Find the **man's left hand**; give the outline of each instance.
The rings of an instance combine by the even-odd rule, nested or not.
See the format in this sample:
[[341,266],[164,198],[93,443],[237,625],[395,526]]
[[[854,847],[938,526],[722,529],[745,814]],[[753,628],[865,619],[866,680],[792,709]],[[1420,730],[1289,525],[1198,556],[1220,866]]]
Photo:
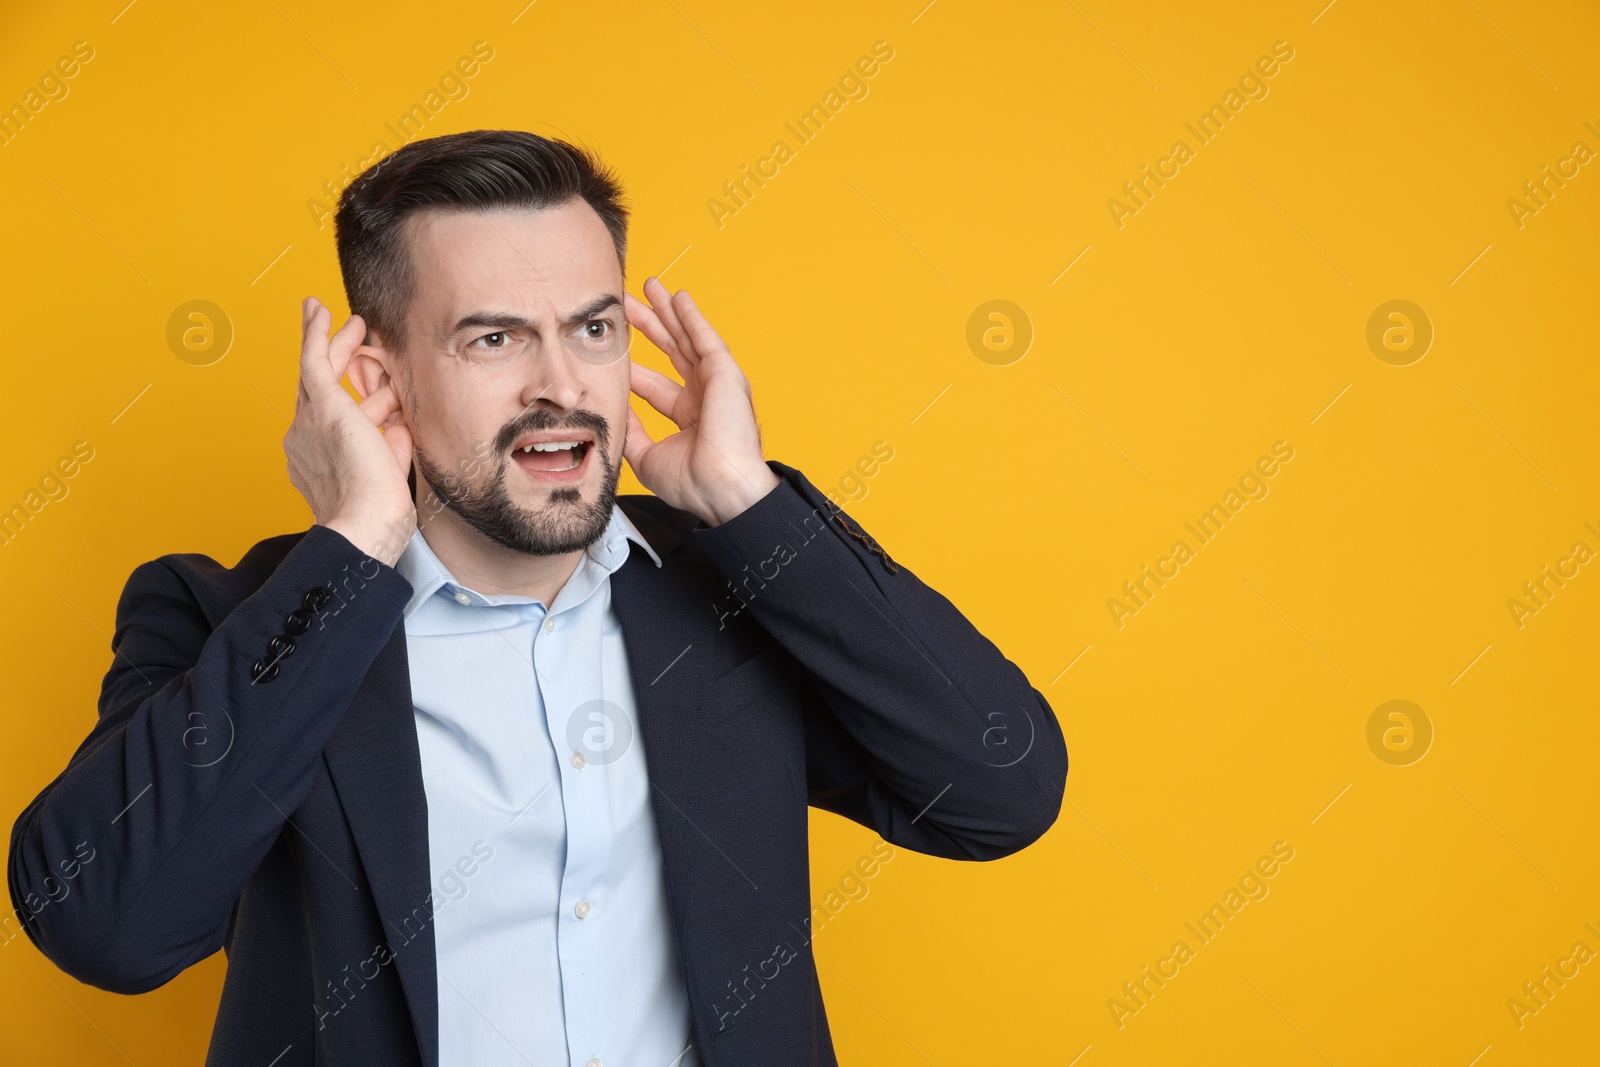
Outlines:
[[680,428],[658,442],[649,437],[636,413],[630,407],[624,457],[645,487],[673,507],[691,512],[712,527],[732,519],[771,491],[782,479],[764,462],[749,382],[724,343],[684,289],[672,294],[653,276],[644,283],[645,303],[625,293],[625,310],[630,323],[668,356],[684,383],[633,361],[631,365],[630,389]]

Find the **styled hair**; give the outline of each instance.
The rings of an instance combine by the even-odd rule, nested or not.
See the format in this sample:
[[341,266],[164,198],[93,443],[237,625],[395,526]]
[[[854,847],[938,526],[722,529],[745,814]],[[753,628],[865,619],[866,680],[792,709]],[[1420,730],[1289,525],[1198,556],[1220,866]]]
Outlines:
[[404,349],[406,314],[416,278],[404,232],[406,218],[419,210],[470,211],[548,208],[581,198],[596,212],[609,231],[625,276],[628,211],[618,178],[594,153],[566,142],[516,130],[477,130],[418,140],[401,147],[361,173],[342,193],[334,220],[337,252],[349,307],[393,351]]

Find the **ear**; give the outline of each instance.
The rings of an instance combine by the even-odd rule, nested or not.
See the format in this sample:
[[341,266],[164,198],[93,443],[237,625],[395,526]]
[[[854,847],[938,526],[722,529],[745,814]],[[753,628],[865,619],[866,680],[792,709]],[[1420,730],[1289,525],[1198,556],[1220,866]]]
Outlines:
[[351,356],[346,372],[357,393],[364,400],[385,385],[394,382],[398,391],[399,384],[397,379],[391,376],[391,368],[396,366],[396,360],[379,335],[369,331],[364,342]]

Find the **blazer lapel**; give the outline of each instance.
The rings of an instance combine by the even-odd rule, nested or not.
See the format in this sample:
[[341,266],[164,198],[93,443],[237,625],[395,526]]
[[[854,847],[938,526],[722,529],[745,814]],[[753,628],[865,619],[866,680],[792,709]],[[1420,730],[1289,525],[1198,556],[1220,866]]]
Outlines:
[[675,943],[691,996],[696,992],[692,979],[702,942],[688,928],[689,902],[698,881],[692,857],[681,848],[683,822],[702,823],[705,792],[702,767],[705,755],[695,734],[682,728],[683,715],[707,697],[717,661],[717,616],[707,592],[706,561],[686,559],[681,553],[683,538],[625,499],[618,502],[664,561],[659,569],[640,546],[632,545],[629,560],[611,576],[612,605],[624,634],[640,732],[647,760],[653,810],[659,833],[665,884]]
[[407,1001],[425,1067],[438,1067],[438,1048],[436,962],[429,870],[429,823],[412,702],[404,622],[397,619],[393,634],[373,663],[337,731],[323,751],[367,876]]

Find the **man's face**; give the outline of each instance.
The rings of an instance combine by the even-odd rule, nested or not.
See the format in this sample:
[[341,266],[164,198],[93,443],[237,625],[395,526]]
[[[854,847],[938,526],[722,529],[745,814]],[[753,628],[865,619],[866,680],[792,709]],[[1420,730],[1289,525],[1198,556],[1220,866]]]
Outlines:
[[[530,554],[560,554],[584,548],[599,538],[609,521],[620,473],[630,394],[629,328],[624,309],[621,269],[611,237],[596,212],[580,199],[551,209],[474,212],[419,212],[406,221],[414,281],[404,357],[388,365],[401,378],[419,477],[461,519],[501,545]],[[419,505],[428,504],[428,489],[419,484]]]

